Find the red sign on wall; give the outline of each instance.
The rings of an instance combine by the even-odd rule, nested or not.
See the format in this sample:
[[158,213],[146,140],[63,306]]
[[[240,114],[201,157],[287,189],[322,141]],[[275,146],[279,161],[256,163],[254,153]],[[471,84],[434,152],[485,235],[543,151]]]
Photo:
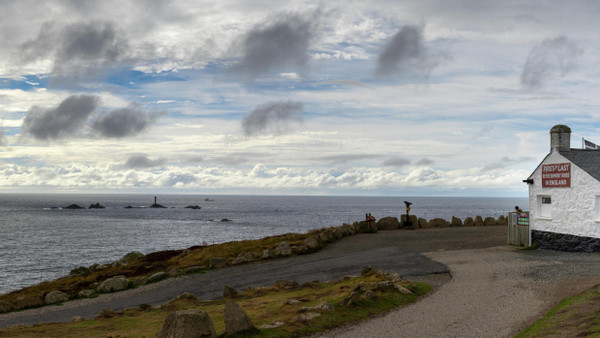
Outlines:
[[571,163],[559,163],[557,164],[550,164],[542,166],[542,187],[546,188],[559,187],[571,187]]

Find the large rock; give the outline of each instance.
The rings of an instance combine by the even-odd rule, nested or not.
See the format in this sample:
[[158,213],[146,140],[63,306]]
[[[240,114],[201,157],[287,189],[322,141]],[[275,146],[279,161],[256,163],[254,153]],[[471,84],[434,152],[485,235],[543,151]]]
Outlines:
[[290,256],[292,253],[291,247],[289,245],[286,241],[283,241],[278,244],[278,245],[274,250],[275,255],[278,256]]
[[168,277],[167,273],[163,271],[159,271],[150,276],[147,280],[147,283],[154,283],[162,280]]
[[392,230],[397,229],[400,227],[400,223],[398,219],[395,217],[384,217],[377,221],[377,229],[380,230]]
[[501,225],[506,226],[507,224],[507,219],[504,215],[500,215],[496,221],[496,225]]
[[116,276],[103,281],[97,288],[98,293],[106,293],[124,290],[127,289],[129,281],[125,276]]
[[68,301],[69,298],[67,294],[61,291],[51,291],[46,294],[46,295],[44,299],[44,303],[47,304],[51,304],[60,303]]
[[239,296],[239,294],[233,287],[226,285],[224,287],[223,298],[227,299],[230,298],[234,298]]
[[224,320],[226,327],[226,331],[228,335],[232,335],[239,332],[244,331],[252,330],[255,328],[254,325],[248,316],[243,310],[236,302],[232,301],[227,301],[225,305],[225,309]]
[[334,228],[333,228],[332,232],[335,239],[342,239],[340,238],[344,237],[344,229],[341,227],[336,227]]
[[479,215],[475,217],[474,224],[476,226],[483,226],[483,218]]
[[462,220],[454,216],[453,215],[451,222],[451,226],[454,227],[462,227],[463,225],[463,224]]
[[464,226],[469,227],[474,226],[474,221],[472,217],[469,217],[465,218],[464,222]]
[[245,252],[241,252],[232,262],[233,265],[235,265],[247,263],[253,261],[254,259],[253,255],[249,255],[251,254]]
[[43,299],[41,296],[37,296],[33,295],[35,296],[19,296],[16,300],[15,305],[15,309],[21,309],[25,308],[38,307],[43,305]]
[[302,241],[302,244],[307,247],[308,250],[312,250],[311,251],[319,248],[319,242],[313,237],[308,237]]
[[226,258],[217,257],[213,257],[210,261],[210,268],[222,268],[227,266],[228,262]]
[[441,218],[435,218],[431,220],[430,219],[429,223],[431,226],[432,227],[438,227],[440,228],[449,227],[451,223],[446,220]]
[[431,227],[429,223],[426,219],[422,218],[418,218],[418,227],[421,228],[429,228]]
[[125,265],[126,265],[135,261],[137,261],[143,258],[144,256],[144,254],[137,252],[134,251],[127,254],[120,259],[119,262]]
[[0,301],[0,313],[4,313],[12,311],[14,309],[14,305],[11,303],[4,301]]
[[158,338],[206,337],[217,337],[217,335],[212,322],[209,316],[206,312],[199,309],[189,309],[191,310],[178,311],[168,315],[163,324],[162,328],[157,337]]
[[496,222],[495,218],[491,217],[486,217],[484,220],[484,226],[493,226],[497,225]]
[[349,224],[343,224],[342,227],[346,236],[354,235],[356,231],[354,226]]

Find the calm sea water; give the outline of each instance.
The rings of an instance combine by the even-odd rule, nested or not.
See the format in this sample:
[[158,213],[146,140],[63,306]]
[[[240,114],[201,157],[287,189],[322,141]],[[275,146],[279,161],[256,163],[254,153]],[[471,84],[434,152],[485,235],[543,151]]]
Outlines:
[[[2,194],[0,200],[0,294],[66,275],[73,268],[116,261],[131,251],[146,253],[163,250],[188,248],[206,241],[210,244],[236,240],[255,239],[277,234],[300,232],[362,220],[367,212],[378,218],[389,216],[399,217],[404,211],[404,200],[412,201],[411,214],[428,219],[439,217],[449,220],[453,215],[462,219],[470,216],[497,217],[510,211],[517,205],[524,209],[528,208],[527,198],[461,198],[439,197],[299,197],[265,196],[158,196],[158,203],[168,207],[164,209],[134,208],[126,210],[125,206],[143,207],[154,203],[153,196],[145,195],[36,195]],[[61,208],[74,203],[85,207],[98,202],[106,209],[69,210]],[[185,209],[189,205],[200,205],[202,210]]]

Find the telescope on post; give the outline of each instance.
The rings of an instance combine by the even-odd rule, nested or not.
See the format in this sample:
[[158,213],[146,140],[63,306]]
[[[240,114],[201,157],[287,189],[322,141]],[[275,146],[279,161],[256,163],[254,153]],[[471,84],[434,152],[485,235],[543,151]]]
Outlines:
[[402,224],[401,226],[403,227],[412,228],[413,225],[411,220],[410,219],[410,207],[413,203],[406,201],[404,201],[404,203],[406,207],[406,218]]

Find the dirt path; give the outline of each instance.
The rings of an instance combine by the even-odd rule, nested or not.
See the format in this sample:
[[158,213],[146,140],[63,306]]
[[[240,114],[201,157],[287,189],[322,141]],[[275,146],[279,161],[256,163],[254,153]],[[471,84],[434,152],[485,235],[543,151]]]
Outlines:
[[354,325],[328,332],[322,337],[513,337],[540,317],[565,297],[575,294],[600,281],[600,254],[566,253],[541,250],[531,251],[519,251],[507,245],[494,248],[425,253],[426,256],[448,266],[452,275],[452,280],[442,286],[431,295],[415,304],[391,312],[383,316]]

